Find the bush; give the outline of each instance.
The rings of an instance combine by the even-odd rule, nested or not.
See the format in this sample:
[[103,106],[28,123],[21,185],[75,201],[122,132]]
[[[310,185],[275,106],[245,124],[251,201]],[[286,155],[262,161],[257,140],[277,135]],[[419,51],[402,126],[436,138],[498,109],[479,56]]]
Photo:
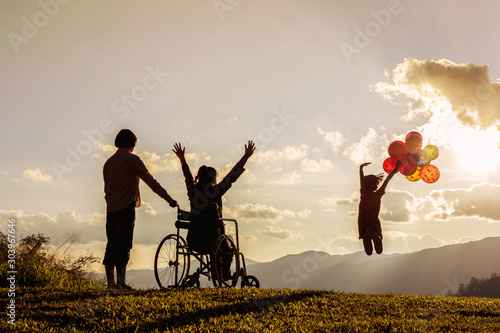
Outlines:
[[[15,266],[17,273],[16,285],[20,287],[40,287],[70,289],[85,289],[104,286],[103,281],[93,281],[85,270],[89,265],[98,261],[98,258],[91,254],[73,259],[66,253],[71,246],[76,240],[76,236],[71,236],[51,254],[47,253],[47,248],[51,239],[40,234],[33,234],[22,239],[16,244],[16,259]],[[8,267],[7,256],[8,240],[6,235],[0,232],[0,287],[7,287],[7,275]],[[62,254],[58,255],[59,250],[66,245],[66,248]]]
[[500,298],[500,277],[495,273],[493,273],[490,278],[486,278],[478,279],[473,276],[467,284],[468,285],[460,284],[458,292],[453,296],[470,296],[479,297]]

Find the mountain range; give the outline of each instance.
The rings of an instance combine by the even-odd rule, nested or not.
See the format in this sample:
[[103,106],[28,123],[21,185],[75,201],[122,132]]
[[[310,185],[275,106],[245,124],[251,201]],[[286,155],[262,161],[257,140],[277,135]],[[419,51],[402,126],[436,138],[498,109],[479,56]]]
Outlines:
[[[466,284],[472,277],[481,278],[488,277],[493,273],[500,273],[500,262],[497,256],[500,249],[500,237],[491,237],[477,241],[434,248],[404,254],[378,255],[367,256],[363,251],[344,255],[331,255],[325,252],[311,251],[285,256],[270,262],[258,262],[246,259],[247,274],[258,277],[261,288],[280,288],[328,290],[363,293],[385,293],[427,295],[443,295],[456,292],[461,283]],[[126,281],[137,288],[158,288],[152,270],[129,270]],[[212,286],[207,282],[201,286]]]

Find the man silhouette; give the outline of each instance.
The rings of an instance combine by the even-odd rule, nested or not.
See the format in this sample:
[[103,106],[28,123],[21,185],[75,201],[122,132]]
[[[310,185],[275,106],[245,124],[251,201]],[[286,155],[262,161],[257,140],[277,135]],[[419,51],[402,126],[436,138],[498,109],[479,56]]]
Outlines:
[[[132,289],[125,283],[126,267],[129,260],[133,241],[133,233],[135,222],[135,208],[140,206],[139,180],[141,179],[157,194],[168,202],[171,207],[176,207],[177,203],[149,172],[140,158],[132,153],[138,139],[133,132],[128,129],[122,129],[115,138],[115,146],[119,149],[105,163],[103,168],[104,188],[106,204],[106,225],[107,245],[103,263],[105,267],[108,283],[108,289]],[[117,278],[115,283],[115,267]]]

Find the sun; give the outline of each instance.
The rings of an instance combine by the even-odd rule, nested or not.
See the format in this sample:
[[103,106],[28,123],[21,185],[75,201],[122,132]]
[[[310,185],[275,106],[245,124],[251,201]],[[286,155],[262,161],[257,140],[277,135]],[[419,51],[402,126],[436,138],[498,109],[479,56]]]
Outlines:
[[461,123],[454,117],[447,117],[443,114],[434,114],[429,123],[424,126],[423,134],[425,138],[430,138],[429,144],[433,144],[454,154],[455,165],[451,168],[455,171],[463,173],[468,173],[477,176],[484,176],[496,169],[500,166],[500,131],[493,127],[484,130],[472,128]]

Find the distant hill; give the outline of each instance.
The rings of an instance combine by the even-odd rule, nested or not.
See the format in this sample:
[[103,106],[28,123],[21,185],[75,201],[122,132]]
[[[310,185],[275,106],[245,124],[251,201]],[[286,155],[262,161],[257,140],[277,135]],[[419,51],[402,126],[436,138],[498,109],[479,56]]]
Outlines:
[[[330,255],[324,252],[308,251],[300,254],[288,255],[270,262],[260,263],[246,259],[248,274],[255,275],[259,280],[262,288],[302,288],[320,290],[334,290],[350,292],[375,293],[390,293],[424,295],[444,295],[457,292],[460,284],[466,284],[472,277],[481,278],[488,277],[493,273],[500,273],[499,261],[496,255],[500,249],[500,236],[462,244],[450,245],[406,254],[378,255],[367,256],[363,251],[346,255]],[[128,274],[128,281],[133,285],[140,288],[148,288],[157,287],[152,270],[130,270]]]

